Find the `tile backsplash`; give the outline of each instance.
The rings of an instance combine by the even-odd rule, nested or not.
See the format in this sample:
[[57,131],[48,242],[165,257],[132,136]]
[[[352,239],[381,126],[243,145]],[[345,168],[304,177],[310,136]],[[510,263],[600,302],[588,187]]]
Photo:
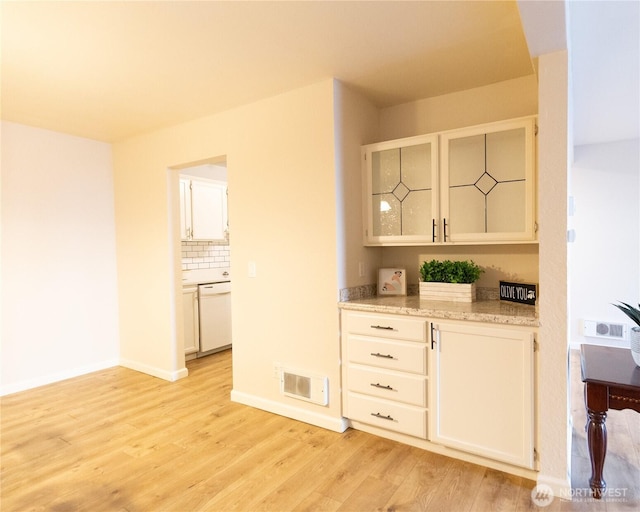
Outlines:
[[201,269],[230,267],[230,253],[228,243],[224,242],[194,241],[181,241],[182,257],[182,270]]

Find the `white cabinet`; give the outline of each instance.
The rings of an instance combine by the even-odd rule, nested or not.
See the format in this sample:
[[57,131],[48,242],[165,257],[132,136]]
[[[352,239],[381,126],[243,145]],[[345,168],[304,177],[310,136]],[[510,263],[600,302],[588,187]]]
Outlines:
[[416,242],[433,241],[439,209],[438,174],[438,139],[436,135],[427,135],[365,146],[363,151],[366,173],[366,189],[367,219],[365,243],[372,244],[380,244],[398,242]]
[[460,243],[503,243],[535,240],[535,118],[529,117],[445,132],[367,145],[362,150],[366,185],[364,195],[365,212],[364,245],[414,245]]
[[375,427],[427,440],[427,362],[426,323],[423,319],[347,311],[342,311],[343,344],[343,416]]
[[191,215],[191,181],[187,179],[180,179],[179,183],[180,205],[180,236],[181,240],[190,240],[192,220]]
[[228,235],[227,202],[227,183],[210,180],[180,179],[181,240],[226,240]]
[[189,285],[183,287],[183,307],[184,329],[184,347],[186,355],[194,354],[199,351],[199,327],[198,304],[198,289],[197,285]]
[[443,453],[464,455],[479,456],[502,464],[531,470],[535,469],[534,331],[526,327],[485,324],[468,321],[429,321],[421,317],[350,310],[341,310],[342,342],[343,416],[349,419],[352,427]]
[[442,155],[441,192],[442,242],[509,241],[531,240],[535,237],[534,222],[534,118],[527,118],[443,133],[440,138]]
[[429,391],[430,412],[429,423],[430,441],[436,443],[526,468],[534,468],[534,334],[529,331],[500,327],[484,327],[463,323],[434,322],[431,334],[429,361],[430,386]]

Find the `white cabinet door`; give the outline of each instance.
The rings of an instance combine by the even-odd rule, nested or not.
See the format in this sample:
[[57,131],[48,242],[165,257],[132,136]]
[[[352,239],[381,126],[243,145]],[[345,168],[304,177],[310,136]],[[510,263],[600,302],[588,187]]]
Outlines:
[[534,468],[534,378],[533,333],[509,329],[434,322],[432,333],[434,338],[429,357],[430,368],[429,403],[429,427],[430,441],[493,459],[528,468]]
[[180,228],[182,240],[226,240],[228,232],[227,203],[227,188],[226,183],[208,180],[200,180],[180,179]]
[[426,135],[365,146],[363,150],[366,189],[365,196],[366,209],[365,244],[378,245],[402,242],[429,243],[434,241],[438,208],[438,152],[437,135]]
[[191,354],[199,351],[199,329],[198,306],[198,290],[197,286],[185,286],[183,289],[183,304],[184,326],[184,344],[185,354]]
[[226,238],[227,221],[227,204],[226,185],[221,182],[214,182],[195,180],[191,180],[191,187],[192,240],[223,240]]
[[180,234],[181,240],[191,240],[191,226],[192,222],[191,215],[191,195],[190,180],[180,179],[180,224]]
[[535,239],[534,224],[534,118],[527,118],[443,133],[440,138],[442,159],[441,178],[441,218],[444,242],[510,241],[531,240]]
[[364,245],[421,245],[459,243],[501,243],[535,241],[535,117],[528,117],[362,146],[364,180]]

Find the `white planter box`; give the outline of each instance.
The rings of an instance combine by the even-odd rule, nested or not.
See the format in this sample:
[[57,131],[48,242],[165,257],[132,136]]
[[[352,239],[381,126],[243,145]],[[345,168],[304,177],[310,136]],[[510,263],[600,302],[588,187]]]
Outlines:
[[420,298],[427,300],[449,301],[460,302],[472,302],[476,300],[476,284],[441,283],[435,282],[420,282],[419,285]]

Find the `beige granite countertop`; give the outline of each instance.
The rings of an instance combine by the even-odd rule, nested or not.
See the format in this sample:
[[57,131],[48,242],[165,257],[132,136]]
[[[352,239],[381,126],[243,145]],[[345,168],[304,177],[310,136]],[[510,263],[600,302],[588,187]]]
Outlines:
[[347,310],[420,316],[432,318],[459,320],[467,320],[491,323],[535,327],[539,326],[538,312],[535,306],[520,304],[497,300],[480,300],[470,303],[460,303],[444,301],[431,301],[420,299],[419,295],[410,295],[406,296],[389,296],[355,299],[338,303],[339,308]]

